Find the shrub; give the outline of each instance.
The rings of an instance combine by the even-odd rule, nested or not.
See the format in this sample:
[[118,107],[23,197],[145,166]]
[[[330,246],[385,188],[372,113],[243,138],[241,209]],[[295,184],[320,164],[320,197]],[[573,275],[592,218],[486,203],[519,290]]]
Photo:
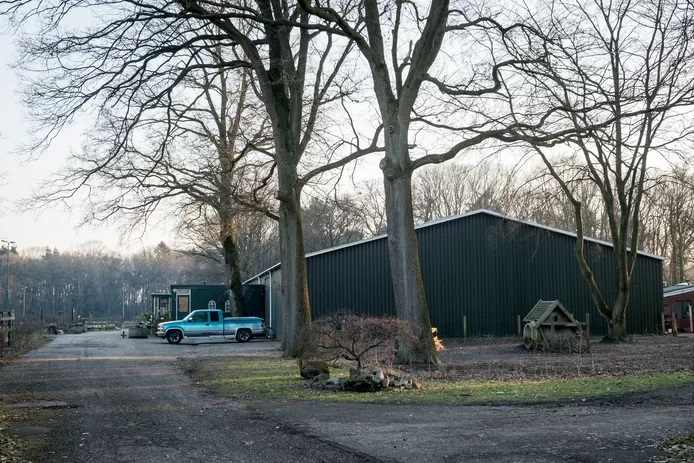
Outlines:
[[5,344],[4,341],[6,335],[6,331],[0,330],[0,357],[18,355],[36,348],[42,344],[42,331],[40,322],[36,321],[17,321],[13,322],[11,346],[9,349]]
[[313,321],[301,330],[299,340],[299,363],[314,360],[330,361],[342,358],[355,363],[359,372],[366,364],[377,365],[392,363],[395,359],[398,342],[416,343],[417,339],[414,335],[411,323],[389,317],[362,317],[350,314],[337,314]]

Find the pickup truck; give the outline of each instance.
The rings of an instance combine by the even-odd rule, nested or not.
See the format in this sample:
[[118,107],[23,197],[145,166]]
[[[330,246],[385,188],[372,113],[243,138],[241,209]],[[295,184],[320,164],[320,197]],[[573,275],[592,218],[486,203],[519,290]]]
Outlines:
[[170,344],[179,344],[184,337],[220,337],[228,339],[235,339],[240,342],[248,342],[255,336],[263,336],[267,334],[263,318],[253,317],[224,317],[222,310],[195,310],[181,320],[160,323],[157,327],[157,336],[166,339]]

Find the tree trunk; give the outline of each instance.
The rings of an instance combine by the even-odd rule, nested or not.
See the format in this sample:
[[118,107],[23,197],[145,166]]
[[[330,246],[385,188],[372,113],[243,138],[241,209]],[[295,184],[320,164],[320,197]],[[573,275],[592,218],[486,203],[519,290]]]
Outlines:
[[283,311],[284,319],[282,347],[286,355],[293,356],[298,355],[298,338],[299,330],[306,324],[310,322],[310,309],[308,291],[306,264],[300,203],[301,190],[293,184],[294,176],[279,172],[278,177],[280,189],[277,196],[280,200],[279,211],[279,223],[281,263],[281,276],[283,299]]
[[[415,347],[401,342],[398,352],[398,361],[403,362],[413,361],[420,363],[428,362],[436,364],[440,363],[433,339],[428,307],[421,272],[418,249],[418,243],[414,225],[412,199],[412,172],[409,167],[409,159],[406,136],[397,137],[394,133],[386,136],[390,143],[386,142],[386,156],[380,163],[384,174],[385,202],[387,217],[388,244],[390,265],[394,296],[398,319],[411,322],[414,326],[415,334],[419,340],[419,345]],[[402,132],[408,133],[405,127]]]
[[629,295],[629,291],[620,290],[618,293],[612,308],[612,316],[608,321],[608,333],[607,337],[610,341],[617,342],[622,342],[628,340],[628,334],[626,322],[626,308],[628,303]]
[[608,320],[608,339],[615,342],[622,342],[628,340],[628,335],[626,323],[626,318],[627,308],[630,297],[630,278],[627,276],[619,279],[619,285],[612,306],[611,315]]
[[626,319],[625,317],[621,320],[611,319],[608,324],[608,333],[607,337],[610,341],[619,342],[624,341],[628,339],[628,334],[626,326]]
[[228,278],[230,295],[234,298],[234,305],[233,316],[241,317],[246,315],[246,311],[245,302],[243,296],[242,281],[240,269],[239,255],[237,242],[236,227],[233,219],[228,226],[224,227],[224,233],[222,239],[222,244],[224,252],[225,267]]

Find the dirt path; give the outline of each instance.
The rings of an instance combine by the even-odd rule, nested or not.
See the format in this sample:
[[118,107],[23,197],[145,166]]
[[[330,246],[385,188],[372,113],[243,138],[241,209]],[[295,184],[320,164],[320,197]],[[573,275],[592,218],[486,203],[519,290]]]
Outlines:
[[179,366],[178,357],[192,357],[197,361],[272,348],[266,343],[217,343],[171,346],[157,339],[137,340],[120,338],[116,332],[98,332],[56,337],[53,342],[15,363],[4,366],[0,372],[0,392],[5,408],[28,402],[51,407],[37,411],[43,422],[39,423],[47,432],[48,448],[39,461],[89,463],[101,461],[124,462],[229,462],[374,461],[353,451],[303,435],[295,430],[256,416],[246,408],[231,400],[212,397],[193,384]]
[[52,408],[35,411],[46,431],[50,449],[41,458],[47,462],[159,462],[168,460],[190,462],[242,461],[295,462],[421,461],[500,462],[641,462],[658,453],[656,445],[662,438],[694,432],[694,386],[632,398],[559,405],[509,406],[419,406],[279,402],[245,405],[211,395],[195,385],[183,371],[183,364],[243,355],[277,355],[276,346],[270,342],[181,344],[175,347],[156,339],[121,339],[116,332],[60,336],[50,344],[0,370],[0,397],[5,408],[23,403],[52,401]]
[[288,403],[257,406],[260,411],[269,418],[283,422],[305,433],[334,442],[384,461],[414,462],[418,461],[493,462],[645,462],[652,456],[660,454],[656,445],[667,437],[694,432],[694,386],[673,391],[671,397],[679,396],[687,405],[666,400],[643,397],[617,403],[599,402],[592,404],[528,406],[402,406],[310,403]]

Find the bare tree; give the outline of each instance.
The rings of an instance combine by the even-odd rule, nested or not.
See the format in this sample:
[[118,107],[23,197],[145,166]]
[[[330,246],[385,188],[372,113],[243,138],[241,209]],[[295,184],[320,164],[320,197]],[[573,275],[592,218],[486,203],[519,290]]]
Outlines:
[[668,281],[674,284],[686,281],[693,262],[694,242],[694,177],[690,171],[683,166],[675,166],[671,172],[661,172],[654,180],[654,185],[647,193],[648,197],[646,202],[649,214],[644,217],[646,236],[651,238],[654,251],[667,256],[669,267],[666,277]]
[[502,213],[510,212],[517,176],[514,170],[506,168],[498,163],[482,162],[475,165],[464,164],[436,165],[422,169],[414,176],[413,191],[415,217],[418,222],[425,222],[442,217],[461,214],[472,210],[487,209]]
[[[411,322],[421,341],[416,353],[406,344],[400,345],[400,359],[412,358],[412,352],[418,361],[439,362],[431,331],[431,323],[420,268],[412,202],[412,174],[417,168],[451,159],[466,149],[490,139],[511,140],[509,127],[512,121],[504,116],[508,97],[502,95],[501,75],[507,69],[513,69],[516,60],[494,59],[496,43],[506,41],[515,31],[524,29],[519,23],[504,27],[491,15],[477,12],[474,5],[451,6],[449,0],[433,0],[426,5],[402,1],[380,1],[366,0],[341,4],[335,7],[299,0],[306,10],[334,25],[356,44],[369,67],[379,117],[384,127],[385,156],[380,163],[384,181],[391,274],[398,318]],[[438,58],[442,48],[446,49],[445,58]],[[360,28],[362,17],[365,23],[364,30]],[[428,136],[420,135],[425,129]]]
[[[279,248],[278,225],[277,221],[260,212],[254,211],[244,211],[236,214],[234,220],[237,245],[239,272],[243,281],[277,263],[280,259]],[[216,214],[209,216],[199,216],[194,220],[187,221],[185,226],[180,229],[179,236],[183,242],[180,251],[185,254],[199,256],[217,263],[220,267],[225,264],[225,251],[220,242],[218,233],[219,227]]]
[[353,202],[355,206],[354,213],[365,237],[372,237],[386,233],[385,192],[384,194],[382,183],[373,181],[367,181],[356,186]]
[[599,190],[609,225],[609,235],[614,245],[614,295],[606,295],[598,285],[584,254],[584,208],[581,200],[553,164],[547,148],[537,143],[533,146],[573,206],[577,235],[576,257],[596,307],[608,324],[608,337],[613,340],[623,340],[627,337],[626,317],[640,233],[642,207],[649,163],[652,158],[677,149],[677,144],[692,134],[686,113],[694,101],[694,81],[692,73],[691,4],[681,1],[619,1],[607,3],[577,1],[541,3],[533,16],[546,38],[542,46],[546,60],[529,71],[536,75],[536,91],[528,99],[539,107],[550,105],[560,109],[553,113],[552,123],[557,127],[575,131],[579,136],[572,137],[561,149],[574,151],[574,163],[584,166],[582,172]]
[[[511,214],[517,217],[565,230],[576,231],[574,206],[566,196],[560,186],[543,164],[527,170],[517,181],[518,185],[513,193],[514,200],[511,209]],[[552,164],[556,172],[571,190],[573,195],[581,202],[583,210],[583,227],[584,235],[598,239],[609,240],[609,226],[602,202],[602,198],[596,185],[588,179],[582,166],[574,164],[572,159],[553,158]]]
[[[253,72],[253,90],[263,104],[272,134],[273,150],[267,153],[276,166],[278,211],[283,270],[282,281],[285,316],[283,343],[288,354],[295,350],[298,327],[310,319],[304,252],[300,202],[302,188],[310,179],[378,149],[375,135],[365,146],[362,135],[353,130],[350,139],[336,141],[321,123],[321,115],[358,87],[358,82],[346,75],[341,79],[340,69],[353,46],[350,41],[335,36],[331,27],[324,21],[313,18],[299,6],[264,0],[239,3],[221,3],[202,0],[164,3],[123,0],[85,4],[77,0],[59,0],[49,3],[39,1],[1,0],[0,12],[20,25],[34,20],[45,33],[39,36],[24,35],[23,52],[20,61],[28,75],[34,76],[25,96],[39,123],[38,148],[45,147],[70,121],[91,111],[101,118],[106,113],[117,112],[122,124],[114,128],[122,146],[149,109],[164,107],[175,98],[183,81],[197,69],[247,69]],[[198,62],[195,57],[218,47],[239,53],[225,53],[217,63]],[[310,165],[307,154],[321,153],[320,164]],[[110,162],[124,154],[116,149],[105,162]],[[71,21],[77,15],[89,15],[89,22]],[[104,166],[101,161],[93,165],[95,171]]]
[[313,195],[303,211],[303,220],[305,224],[305,242],[307,251],[311,252],[333,247],[363,239],[363,234],[354,218],[353,211],[356,209],[350,197],[334,195],[323,199]]
[[[268,208],[266,179],[272,176],[272,161],[257,151],[271,148],[266,120],[258,118],[259,104],[249,93],[249,74],[248,70],[211,69],[212,65],[221,63],[223,59],[221,47],[209,47],[191,58],[200,66],[183,80],[177,99],[171,99],[159,108],[152,107],[148,114],[138,113],[139,122],[129,122],[132,127],[130,136],[123,140],[119,127],[126,123],[116,114],[105,115],[101,126],[89,138],[82,153],[75,155],[62,174],[42,189],[45,193],[37,197],[34,202],[45,206],[70,196],[77,186],[84,184],[102,193],[89,196],[90,206],[86,221],[105,221],[117,215],[127,217],[132,228],[145,227],[153,215],[163,207],[165,213],[179,216],[181,229],[199,230],[201,223],[215,231],[216,240],[221,247],[229,288],[234,299],[235,316],[245,315],[236,233],[236,215],[242,210],[251,207],[275,216]],[[249,174],[266,178],[249,180]]]

